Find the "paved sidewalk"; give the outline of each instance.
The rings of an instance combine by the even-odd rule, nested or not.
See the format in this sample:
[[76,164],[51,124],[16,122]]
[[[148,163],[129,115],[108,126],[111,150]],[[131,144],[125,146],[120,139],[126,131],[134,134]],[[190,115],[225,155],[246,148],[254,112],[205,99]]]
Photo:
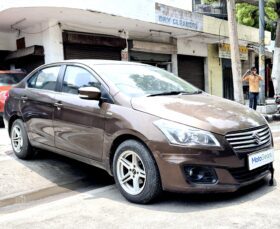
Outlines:
[[10,139],[8,135],[7,130],[4,128],[0,128],[0,159],[1,161],[1,157],[4,156],[3,152],[8,150],[12,150],[10,143]]
[[[10,144],[10,140],[4,129],[0,129],[0,200],[0,207],[18,203],[25,202],[42,198],[64,192],[90,186],[102,187],[112,183],[110,176],[106,172],[73,160],[54,154],[46,152],[40,152],[35,159],[27,161],[21,160],[14,155]],[[93,173],[99,175],[99,179],[94,179],[89,176]]]
[[86,174],[83,171],[75,169],[73,165],[69,164],[64,161],[60,161],[49,157],[45,158],[37,158],[36,161],[24,161],[14,158],[13,152],[9,151],[1,151],[0,172],[0,207],[20,202],[41,198],[47,195],[51,195],[66,191],[72,187],[71,185],[81,182],[86,178]]

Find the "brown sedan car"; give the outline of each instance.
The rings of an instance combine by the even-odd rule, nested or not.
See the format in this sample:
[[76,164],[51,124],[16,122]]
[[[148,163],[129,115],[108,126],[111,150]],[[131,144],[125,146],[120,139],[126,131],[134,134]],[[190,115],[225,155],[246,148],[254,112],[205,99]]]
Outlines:
[[204,93],[183,80],[168,72],[158,68],[137,63],[95,60],[73,60],[44,65],[36,69],[10,91],[5,107],[4,117],[11,139],[13,149],[18,158],[27,159],[33,157],[36,148],[52,151],[104,169],[113,176],[120,191],[130,202],[147,203],[159,195],[162,190],[181,192],[230,192],[264,178],[271,171],[274,157],[272,134],[266,121],[259,113],[240,104]]

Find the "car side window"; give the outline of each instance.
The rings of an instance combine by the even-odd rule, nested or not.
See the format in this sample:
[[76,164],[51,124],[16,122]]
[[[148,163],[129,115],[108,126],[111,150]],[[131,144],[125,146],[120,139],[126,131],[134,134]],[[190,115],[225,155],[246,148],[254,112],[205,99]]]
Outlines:
[[60,66],[54,66],[56,67],[51,67],[45,68],[40,70],[31,77],[28,81],[28,86],[29,88],[33,88],[47,90],[52,90],[54,91],[56,87],[58,75],[59,75]]
[[89,72],[85,69],[80,67],[74,66],[67,66],[64,77],[63,83],[62,92],[74,94],[78,94],[78,89],[82,87],[96,87],[100,89],[100,84],[96,78]]

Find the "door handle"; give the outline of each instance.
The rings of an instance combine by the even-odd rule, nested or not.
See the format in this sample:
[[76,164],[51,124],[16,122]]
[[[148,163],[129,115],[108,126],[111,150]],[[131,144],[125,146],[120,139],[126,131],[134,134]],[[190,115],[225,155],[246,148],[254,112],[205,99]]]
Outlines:
[[28,98],[28,97],[24,95],[25,96],[21,96],[21,99],[24,104]]
[[63,107],[63,104],[61,102],[58,102],[54,103],[54,106],[57,107],[57,110],[61,110],[61,107]]

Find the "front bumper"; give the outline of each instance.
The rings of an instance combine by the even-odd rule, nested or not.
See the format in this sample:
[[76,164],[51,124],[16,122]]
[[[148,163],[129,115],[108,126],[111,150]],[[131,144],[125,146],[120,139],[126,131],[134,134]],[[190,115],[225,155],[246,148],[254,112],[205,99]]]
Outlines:
[[[230,148],[218,149],[213,149],[189,148],[171,145],[167,143],[166,144],[162,143],[160,147],[158,143],[156,144],[150,143],[149,146],[152,151],[158,166],[161,178],[163,191],[164,190],[176,192],[193,193],[227,192],[233,192],[244,186],[249,185],[258,181],[270,174],[269,167],[270,169],[270,164],[261,167],[254,170],[249,171],[246,157],[242,159],[237,156]],[[192,183],[187,177],[184,167],[190,165],[212,168],[215,172],[218,179],[216,183],[212,184],[200,183]]]

